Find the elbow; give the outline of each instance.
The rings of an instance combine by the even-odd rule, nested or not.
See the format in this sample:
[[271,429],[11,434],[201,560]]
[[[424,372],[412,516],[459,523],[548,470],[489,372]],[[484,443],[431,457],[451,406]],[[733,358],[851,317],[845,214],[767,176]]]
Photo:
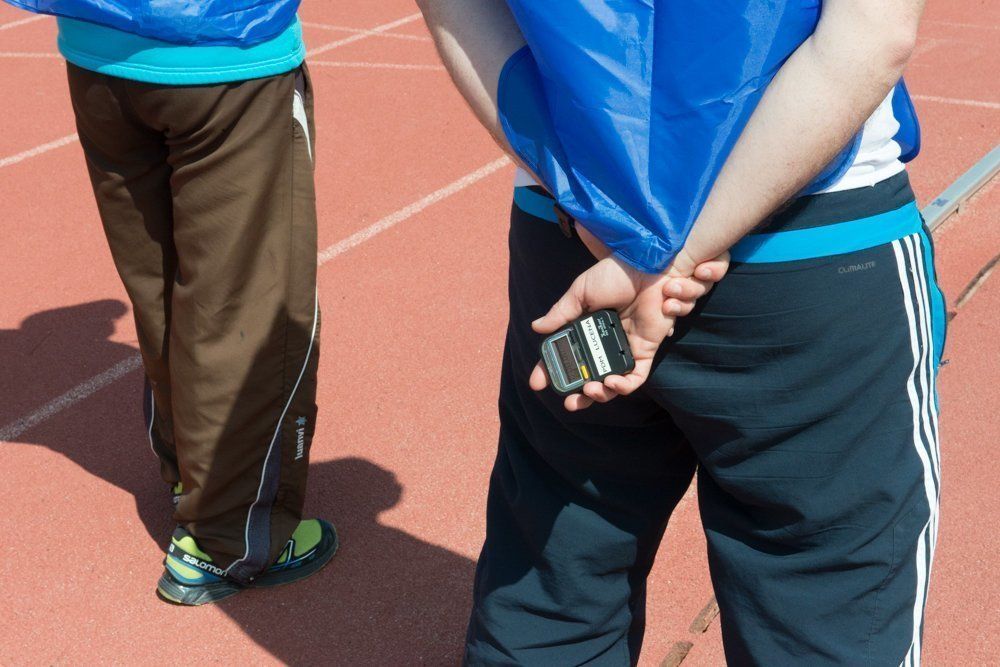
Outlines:
[[824,13],[814,36],[821,57],[834,60],[852,60],[875,76],[900,74],[915,52],[923,0],[894,0],[883,2],[872,2],[868,0],[842,0],[837,2],[824,3]]
[[905,68],[913,55],[917,44],[917,26],[898,26],[883,33],[881,40],[881,48],[879,49],[880,61],[889,71],[900,72]]
[[905,0],[895,11],[881,11],[869,4],[864,12],[867,33],[873,48],[873,55],[876,63],[890,73],[901,73],[913,55],[917,44],[919,24],[921,15],[922,0]]

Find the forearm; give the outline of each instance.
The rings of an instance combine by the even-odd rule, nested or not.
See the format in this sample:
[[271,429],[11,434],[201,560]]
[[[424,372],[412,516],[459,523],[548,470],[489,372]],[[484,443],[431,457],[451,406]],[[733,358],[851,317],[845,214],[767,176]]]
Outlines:
[[499,122],[497,95],[497,85],[502,68],[512,55],[526,44],[505,0],[417,0],[429,28],[440,56],[454,83],[478,119],[505,151],[511,151]]
[[718,256],[804,187],[833,160],[898,82],[915,42],[916,28],[922,8],[922,0],[826,0],[818,30],[794,53],[776,75],[727,160],[687,240],[684,251],[687,261],[695,263]]

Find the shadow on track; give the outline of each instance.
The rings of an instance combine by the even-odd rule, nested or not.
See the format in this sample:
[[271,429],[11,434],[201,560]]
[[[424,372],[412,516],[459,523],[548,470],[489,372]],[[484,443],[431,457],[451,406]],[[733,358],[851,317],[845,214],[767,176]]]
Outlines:
[[[323,516],[337,525],[342,548],[329,566],[313,578],[284,588],[245,592],[218,605],[250,638],[277,659],[286,664],[384,665],[458,664],[470,602],[474,561],[380,522],[379,515],[398,504],[403,490],[394,473],[362,458],[345,458],[311,464],[306,516]],[[73,386],[71,378],[89,377],[136,353],[134,347],[109,340],[115,321],[129,311],[120,301],[104,300],[32,314],[17,330],[0,330],[0,354],[4,367],[0,396],[0,424],[6,424]],[[107,426],[106,439],[95,442],[65,426],[76,408],[64,412],[60,429],[41,424],[18,438],[26,446],[43,446],[64,455],[86,471],[134,495],[138,515],[150,537],[163,548],[173,528],[172,509],[167,485],[159,478],[157,461],[150,452],[141,417],[142,373],[134,372],[80,404]]]

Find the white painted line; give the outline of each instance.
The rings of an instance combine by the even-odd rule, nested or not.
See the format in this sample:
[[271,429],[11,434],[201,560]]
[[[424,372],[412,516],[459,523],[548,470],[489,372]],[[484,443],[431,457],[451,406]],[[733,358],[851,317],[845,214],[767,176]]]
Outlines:
[[934,49],[953,40],[932,38],[920,40],[913,52],[911,57],[915,60],[917,57],[921,56]]
[[79,137],[76,133],[58,139],[35,147],[14,155],[0,159],[0,168],[7,167],[20,162],[24,160],[61,147],[77,141]]
[[318,66],[347,68],[370,69],[413,70],[422,71],[445,71],[445,67],[438,65],[402,64],[394,63],[359,62],[310,60],[309,67]]
[[13,441],[26,431],[90,396],[108,385],[141,367],[141,357],[137,354],[127,358],[101,373],[87,380],[33,412],[3,427],[0,431],[0,445]]
[[[318,265],[322,265],[419,213],[436,203],[469,187],[510,164],[510,158],[502,157],[429,194],[415,202],[383,218],[345,239],[328,247],[318,254]],[[122,361],[103,372],[89,379],[29,414],[16,420],[0,429],[0,444],[11,442],[28,430],[92,395],[108,385],[141,367],[141,357],[137,354]]]
[[510,164],[510,159],[506,156],[496,160],[407,206],[321,251],[318,256],[318,262],[320,266],[337,256],[365,242],[373,237],[413,216],[434,204],[466,188]]
[[[418,20],[422,15],[418,12],[394,21],[377,26],[361,33],[357,33],[339,40],[325,44],[306,53],[310,56],[325,52],[374,36],[380,35],[395,28]],[[36,147],[15,155],[0,159],[0,168],[6,167],[78,140],[78,135],[76,133]],[[45,17],[32,17],[4,25],[11,26],[15,24],[21,25]],[[49,57],[45,55],[35,57]]]
[[510,159],[504,156],[468,174],[411,204],[387,216],[343,240],[330,246],[319,253],[318,262],[320,266],[337,256],[365,242],[373,237],[413,216],[434,204],[474,184],[510,164]]
[[0,31],[2,31],[21,26],[37,22],[50,17],[43,15],[36,15],[30,17],[21,19],[6,23],[0,25]]
[[1000,26],[988,24],[979,24],[960,22],[955,22],[943,20],[926,20],[926,23],[955,27],[972,28],[995,30],[1000,29]]
[[21,59],[62,59],[61,55],[57,53],[33,52],[0,52],[0,58]]
[[365,29],[311,22],[302,22],[303,27],[344,32],[404,40],[426,42],[431,42],[432,40],[429,36],[415,35],[386,32],[372,33],[372,29]]
[[406,24],[411,23],[421,18],[422,14],[418,12],[397,20],[377,26],[365,32],[356,34],[328,43],[307,51],[307,57],[311,57],[370,37],[385,33],[390,30]]
[[975,100],[937,96],[914,94],[913,99],[921,101],[925,101],[964,106],[984,108],[996,110],[1000,110],[1000,103],[994,102]]

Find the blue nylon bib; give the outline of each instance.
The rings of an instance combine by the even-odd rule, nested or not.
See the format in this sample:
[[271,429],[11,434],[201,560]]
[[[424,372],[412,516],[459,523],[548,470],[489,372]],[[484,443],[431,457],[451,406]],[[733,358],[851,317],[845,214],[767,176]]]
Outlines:
[[[683,244],[723,164],[774,75],[792,53],[813,33],[820,17],[820,0],[561,0],[557,3],[534,0],[507,0],[528,44],[507,62],[498,85],[501,122],[510,144],[564,208],[629,264],[648,272],[663,271]],[[852,163],[860,142],[859,134],[806,191],[815,193],[838,180]],[[900,118],[904,134],[915,135],[915,116]],[[898,107],[909,103],[904,87],[900,86]],[[904,156],[915,155],[904,146]]]
[[11,5],[37,13],[49,14],[88,21],[145,37],[181,44],[226,45],[250,45],[271,39],[286,29],[294,20],[300,0],[5,0]]

